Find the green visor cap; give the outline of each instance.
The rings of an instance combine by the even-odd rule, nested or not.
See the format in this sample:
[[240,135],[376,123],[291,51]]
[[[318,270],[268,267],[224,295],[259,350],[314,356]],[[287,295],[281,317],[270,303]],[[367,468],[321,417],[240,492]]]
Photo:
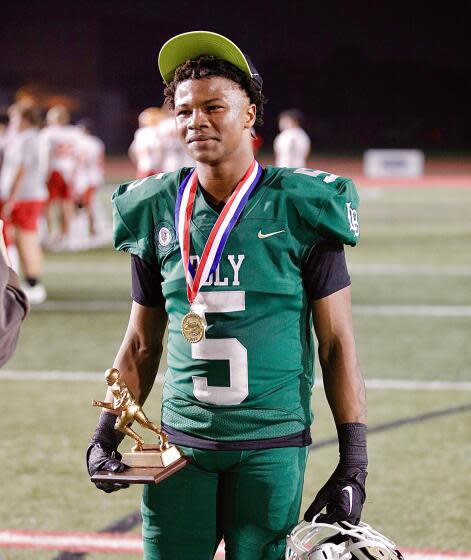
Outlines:
[[166,84],[172,81],[176,68],[188,60],[193,59],[202,55],[210,55],[231,63],[253,79],[254,79],[261,89],[262,82],[261,78],[248,57],[232,41],[221,35],[213,32],[205,31],[193,31],[177,35],[169,40],[162,46],[158,56],[158,64],[159,70]]

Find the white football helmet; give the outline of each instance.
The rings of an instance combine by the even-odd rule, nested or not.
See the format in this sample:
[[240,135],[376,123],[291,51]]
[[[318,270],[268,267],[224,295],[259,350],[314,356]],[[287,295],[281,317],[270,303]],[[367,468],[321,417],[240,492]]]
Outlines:
[[344,521],[337,524],[316,523],[316,516],[311,523],[303,521],[298,524],[287,537],[285,560],[351,560],[404,560],[402,555],[391,540],[373,529],[368,524],[360,522],[357,526]]

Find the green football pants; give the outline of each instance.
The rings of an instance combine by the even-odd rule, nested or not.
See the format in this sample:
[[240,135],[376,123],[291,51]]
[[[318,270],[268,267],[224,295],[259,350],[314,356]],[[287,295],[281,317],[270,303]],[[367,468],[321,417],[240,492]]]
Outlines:
[[284,558],[286,536],[298,521],[308,449],[295,447],[249,451],[210,451],[181,447],[182,451],[191,460],[187,466],[157,485],[146,485],[143,492],[142,505],[144,556],[145,560],[212,560],[221,538],[225,538],[226,560],[279,560]]

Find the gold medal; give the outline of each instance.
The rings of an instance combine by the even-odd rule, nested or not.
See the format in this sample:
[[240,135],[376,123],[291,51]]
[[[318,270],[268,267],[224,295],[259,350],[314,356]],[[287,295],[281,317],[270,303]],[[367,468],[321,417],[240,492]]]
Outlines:
[[199,342],[203,338],[205,331],[205,325],[202,317],[193,311],[191,311],[185,315],[182,320],[182,328],[181,326],[182,333],[186,340],[191,343],[195,343]]

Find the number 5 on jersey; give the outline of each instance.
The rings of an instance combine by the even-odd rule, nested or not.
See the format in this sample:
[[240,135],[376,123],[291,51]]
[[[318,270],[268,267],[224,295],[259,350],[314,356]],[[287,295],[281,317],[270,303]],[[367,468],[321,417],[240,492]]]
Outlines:
[[[204,337],[200,342],[191,345],[192,359],[217,360],[229,360],[230,387],[210,386],[205,377],[193,376],[193,389],[196,399],[202,402],[218,405],[238,405],[248,396],[248,369],[247,350],[236,338],[216,339],[208,339]],[[200,292],[199,300],[204,306],[205,313],[225,313],[245,311],[245,291],[219,291],[217,292]]]

